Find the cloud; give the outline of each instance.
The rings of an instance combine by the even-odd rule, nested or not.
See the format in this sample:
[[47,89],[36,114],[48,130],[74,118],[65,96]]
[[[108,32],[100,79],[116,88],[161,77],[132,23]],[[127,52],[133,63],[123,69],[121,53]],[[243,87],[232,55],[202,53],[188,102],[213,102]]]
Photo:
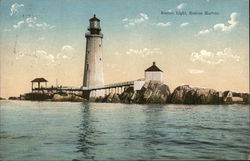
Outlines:
[[36,50],[32,52],[31,52],[27,50],[20,51],[15,54],[16,59],[19,60],[25,59],[27,61],[38,63],[42,65],[46,64],[47,65],[55,65],[56,60],[54,56],[54,55],[48,53],[44,50],[40,49],[38,49]]
[[25,24],[27,26],[31,28],[43,28],[44,30],[48,28],[48,29],[52,29],[56,27],[55,26],[47,24],[46,22],[42,22],[42,23],[37,22],[38,18],[37,20],[37,17],[29,17],[24,20],[18,22],[17,24],[13,25],[13,26],[15,29],[20,27],[22,25],[20,24]]
[[48,54],[45,50],[37,50],[33,53],[34,55],[37,59],[38,60],[47,60],[51,62],[55,62],[55,58],[52,54]]
[[130,49],[125,53],[128,55],[136,55],[144,57],[151,55],[155,55],[157,54],[161,55],[162,53],[162,52],[159,48],[147,49],[149,48],[144,48],[142,49]]
[[140,13],[140,16],[142,16],[144,20],[148,20],[149,19],[147,14],[144,13]]
[[172,25],[172,23],[170,22],[162,23],[164,22],[161,22],[157,23],[153,23],[153,25],[163,27],[167,27]]
[[186,8],[186,4],[184,3],[180,3],[182,4],[179,4],[176,8],[180,10],[184,8],[185,6]]
[[74,52],[74,48],[72,46],[68,45],[64,45],[63,47],[62,45],[61,52],[57,54],[57,58],[60,59],[60,58],[65,59],[69,59],[73,57]]
[[125,27],[135,26],[137,24],[143,23],[143,22],[148,20],[149,19],[148,15],[144,13],[140,13],[139,16],[139,18],[132,19],[126,18],[123,19],[122,22],[125,23]]
[[31,24],[34,23],[32,24],[36,23],[37,17],[28,17],[27,19],[26,17],[26,22],[29,24]]
[[228,25],[223,24],[223,23],[216,24],[212,27],[214,28],[202,30],[198,32],[195,36],[205,35],[211,32],[212,31],[216,30],[224,32],[226,32],[230,31],[234,28],[235,28],[238,23],[237,19],[238,15],[238,13],[237,12],[233,12],[232,14],[231,12],[230,19],[229,21],[228,19]]
[[128,18],[121,19],[123,20],[121,21],[125,22],[129,20]]
[[183,22],[185,23],[180,24],[180,27],[185,27],[189,25],[189,23],[187,22]]
[[118,56],[123,54],[120,54],[122,53],[117,52],[116,52],[113,54]]
[[25,23],[24,21],[21,21],[17,22],[17,24],[13,25],[13,28],[16,29],[20,27],[21,25]]
[[[45,22],[37,22],[37,17],[29,17],[27,18],[22,20],[17,22],[17,23],[13,25],[14,30],[15,29],[19,28],[22,24],[27,24],[25,25],[31,28],[35,28],[52,29],[56,27],[53,25],[51,25]],[[18,8],[23,7],[25,6],[22,4],[15,3],[11,5],[10,12],[11,10],[10,14],[11,16],[16,13],[18,13]]]
[[215,24],[213,28],[216,30],[220,30],[224,32],[230,31],[238,24],[237,20],[238,14],[237,12],[233,12],[232,14],[231,12],[230,19],[229,21],[228,19],[228,25],[222,24],[224,23],[216,24]]
[[10,32],[12,30],[10,29],[5,29],[2,31],[6,32]]
[[188,72],[192,74],[200,74],[205,72],[203,70],[193,69],[188,69]]
[[40,28],[46,29],[47,28],[52,29],[56,27],[51,25],[50,25],[45,22],[39,23],[37,21],[37,17],[28,17],[27,19],[26,17],[26,22],[28,26],[28,27],[35,28],[35,27]]
[[19,53],[15,53],[15,56],[16,60],[22,59],[23,56],[24,58],[25,54],[21,52]]
[[64,45],[61,50],[64,52],[64,51],[68,51],[71,50],[69,51],[73,50],[73,47],[69,45]]
[[36,25],[37,17],[30,17],[26,18],[25,22],[27,23],[28,27],[34,28]]
[[31,61],[37,63],[41,63],[42,66],[43,64],[50,65],[56,65],[60,64],[61,61],[59,60],[71,59],[73,56],[75,50],[72,46],[68,45],[63,45],[58,54],[55,57],[54,54],[53,54],[48,53],[46,50],[40,49],[38,49],[34,51],[31,51],[31,52],[27,50],[25,52],[25,50],[14,53],[17,60],[19,60],[23,59]]
[[203,30],[202,30],[197,33],[196,36],[202,35],[206,35],[206,34],[210,33],[211,30],[207,29]]
[[46,29],[47,28],[52,29],[56,27],[51,25],[50,25],[45,22],[41,23],[34,24],[37,26],[35,27]]
[[[140,24],[144,22],[149,20],[149,19],[148,15],[144,13],[140,13],[139,16],[139,18],[132,19],[126,18],[122,19],[122,22],[126,24],[123,26],[127,27],[136,26],[134,25]],[[165,22],[167,23],[161,22],[157,22],[159,23],[150,23],[153,25],[163,27],[167,27],[171,25],[173,23],[169,22]]]
[[222,51],[219,51],[215,53],[204,50],[201,50],[199,53],[195,52],[192,53],[190,59],[193,62],[198,62],[208,64],[215,64],[213,65],[224,63],[228,61],[238,61],[240,60],[240,56],[236,55],[233,54],[231,49],[230,48],[226,48]]
[[24,7],[24,4],[21,4],[15,3],[11,5],[10,12],[10,16],[11,16],[19,12],[19,10],[18,12],[19,8]]

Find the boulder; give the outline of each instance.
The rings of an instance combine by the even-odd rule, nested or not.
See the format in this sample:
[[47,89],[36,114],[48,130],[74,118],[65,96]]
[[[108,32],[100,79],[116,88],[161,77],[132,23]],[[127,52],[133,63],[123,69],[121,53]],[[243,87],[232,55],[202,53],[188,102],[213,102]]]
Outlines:
[[133,87],[127,87],[123,90],[125,91],[120,95],[120,99],[122,103],[132,103],[135,98],[136,93],[134,92]]
[[12,96],[7,99],[9,100],[20,100],[20,98],[18,97]]
[[151,82],[146,82],[140,91],[138,91],[137,100],[136,98],[136,103],[140,103],[145,104],[145,103],[149,104],[152,103],[163,104],[168,102],[169,98],[170,94],[171,96],[170,90],[168,86],[162,83],[155,81],[149,81]]
[[221,103],[220,97],[219,96],[219,92],[215,90],[207,88],[193,87],[192,87],[188,85],[184,85],[176,88],[171,95],[171,101],[169,102],[176,104],[217,104]]
[[44,93],[34,93],[30,92],[32,93],[27,93],[23,95],[21,95],[22,100],[33,100],[42,101],[47,100],[52,98],[54,96],[52,94]]
[[152,103],[153,104],[163,104],[168,102],[169,101],[170,93],[169,87],[166,85],[157,81],[149,81],[151,82],[146,82],[143,86],[141,90],[135,91],[134,92],[133,87],[129,87],[126,89],[124,91],[120,96],[121,102],[126,103],[131,103],[148,104]]
[[103,102],[104,97],[100,96],[98,97],[93,98],[94,102],[99,102],[99,103]]
[[88,101],[83,98],[79,96],[71,94],[69,94],[65,96],[58,94],[54,94],[53,99],[52,97],[52,101],[68,101],[75,102],[79,102]]
[[112,100],[113,103],[120,103],[120,99],[118,94],[114,94]]
[[120,103],[120,99],[118,94],[114,93],[109,93],[111,94],[106,95],[103,100],[102,102],[113,103]]

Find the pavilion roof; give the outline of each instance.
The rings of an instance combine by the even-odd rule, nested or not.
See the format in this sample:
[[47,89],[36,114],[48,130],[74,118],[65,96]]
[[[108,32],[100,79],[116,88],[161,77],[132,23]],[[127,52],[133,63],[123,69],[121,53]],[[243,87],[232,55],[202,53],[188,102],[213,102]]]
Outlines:
[[46,79],[42,78],[35,78],[35,79],[30,82],[48,82]]

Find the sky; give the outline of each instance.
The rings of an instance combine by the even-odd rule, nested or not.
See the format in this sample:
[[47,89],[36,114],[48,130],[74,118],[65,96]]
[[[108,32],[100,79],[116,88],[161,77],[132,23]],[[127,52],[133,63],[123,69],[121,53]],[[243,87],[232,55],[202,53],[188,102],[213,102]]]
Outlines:
[[38,77],[43,77],[49,81],[48,85],[55,85],[57,80],[59,85],[68,86],[81,86],[83,79],[83,71],[85,55],[85,35],[91,17],[95,14],[101,21],[102,32],[104,36],[103,43],[104,79],[106,84],[128,81],[144,78],[144,70],[152,65],[153,60],[159,68],[164,71],[164,83],[168,85],[172,91],[178,86],[186,84],[202,87],[212,88],[220,91],[229,90],[241,92],[249,92],[249,22],[248,15],[249,7],[248,0],[138,0],[52,0],[20,0],[16,1],[8,0],[0,0],[0,97],[18,96],[31,91],[31,80]]

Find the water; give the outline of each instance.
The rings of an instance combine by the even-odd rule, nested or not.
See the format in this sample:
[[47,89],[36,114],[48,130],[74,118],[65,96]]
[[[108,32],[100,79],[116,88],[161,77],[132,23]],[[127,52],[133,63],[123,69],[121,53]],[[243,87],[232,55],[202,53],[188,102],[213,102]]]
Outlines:
[[249,106],[243,105],[198,105],[194,106],[182,105],[140,105],[93,103],[42,102],[15,101],[1,101],[0,125],[1,129],[0,134],[0,159],[13,160],[53,160],[94,159],[101,160],[120,159],[118,160],[155,159],[162,159],[166,160],[173,159],[228,159],[233,160],[246,159],[250,153],[249,118]]

